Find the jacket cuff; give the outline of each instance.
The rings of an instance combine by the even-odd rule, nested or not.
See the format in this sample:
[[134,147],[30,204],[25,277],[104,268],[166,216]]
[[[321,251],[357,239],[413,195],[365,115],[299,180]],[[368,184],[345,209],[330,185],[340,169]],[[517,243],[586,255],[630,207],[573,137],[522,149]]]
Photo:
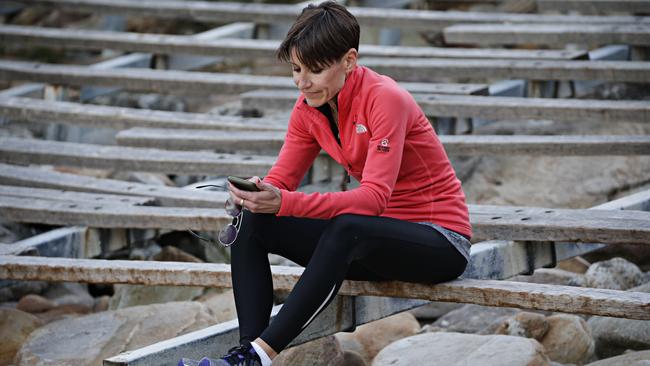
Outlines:
[[291,216],[291,209],[293,206],[293,197],[296,196],[292,192],[287,190],[281,189],[281,205],[279,210],[276,214],[276,216]]

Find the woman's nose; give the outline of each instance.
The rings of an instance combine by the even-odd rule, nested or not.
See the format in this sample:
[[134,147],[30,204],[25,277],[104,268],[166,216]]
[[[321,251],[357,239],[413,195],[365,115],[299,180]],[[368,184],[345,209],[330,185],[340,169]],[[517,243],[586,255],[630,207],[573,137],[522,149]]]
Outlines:
[[310,82],[306,77],[302,75],[299,75],[294,78],[294,81],[298,89],[302,90],[307,88],[310,86]]

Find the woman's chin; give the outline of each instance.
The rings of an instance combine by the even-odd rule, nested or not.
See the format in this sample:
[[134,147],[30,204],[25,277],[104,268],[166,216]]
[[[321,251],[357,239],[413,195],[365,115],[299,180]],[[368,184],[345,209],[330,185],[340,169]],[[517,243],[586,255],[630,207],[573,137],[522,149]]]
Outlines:
[[326,103],[326,101],[320,98],[313,99],[309,98],[306,97],[305,99],[308,105],[314,108],[320,107],[321,106]]

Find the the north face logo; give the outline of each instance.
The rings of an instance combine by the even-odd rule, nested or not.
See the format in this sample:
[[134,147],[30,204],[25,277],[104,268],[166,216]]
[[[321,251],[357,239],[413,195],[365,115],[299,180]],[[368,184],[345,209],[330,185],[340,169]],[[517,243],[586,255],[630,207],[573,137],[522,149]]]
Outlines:
[[382,139],[377,147],[377,151],[380,152],[388,152],[390,151],[389,140],[387,139]]
[[368,132],[367,127],[361,124],[356,124],[356,133],[359,134],[367,133]]

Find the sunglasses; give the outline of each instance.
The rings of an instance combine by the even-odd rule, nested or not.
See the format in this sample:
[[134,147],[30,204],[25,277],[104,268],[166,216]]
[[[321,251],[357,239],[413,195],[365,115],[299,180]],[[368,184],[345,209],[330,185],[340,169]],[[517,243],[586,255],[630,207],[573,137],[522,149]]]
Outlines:
[[[233,203],[230,198],[226,200],[225,206],[225,210],[227,214],[233,217],[232,222],[218,232],[218,244],[212,239],[199,234],[189,229],[187,230],[190,234],[203,241],[216,245],[220,245],[223,247],[229,247],[236,241],[243,219],[243,212],[242,207]],[[213,185],[202,185],[195,188],[199,189],[209,187],[216,187],[225,190],[225,186]]]

